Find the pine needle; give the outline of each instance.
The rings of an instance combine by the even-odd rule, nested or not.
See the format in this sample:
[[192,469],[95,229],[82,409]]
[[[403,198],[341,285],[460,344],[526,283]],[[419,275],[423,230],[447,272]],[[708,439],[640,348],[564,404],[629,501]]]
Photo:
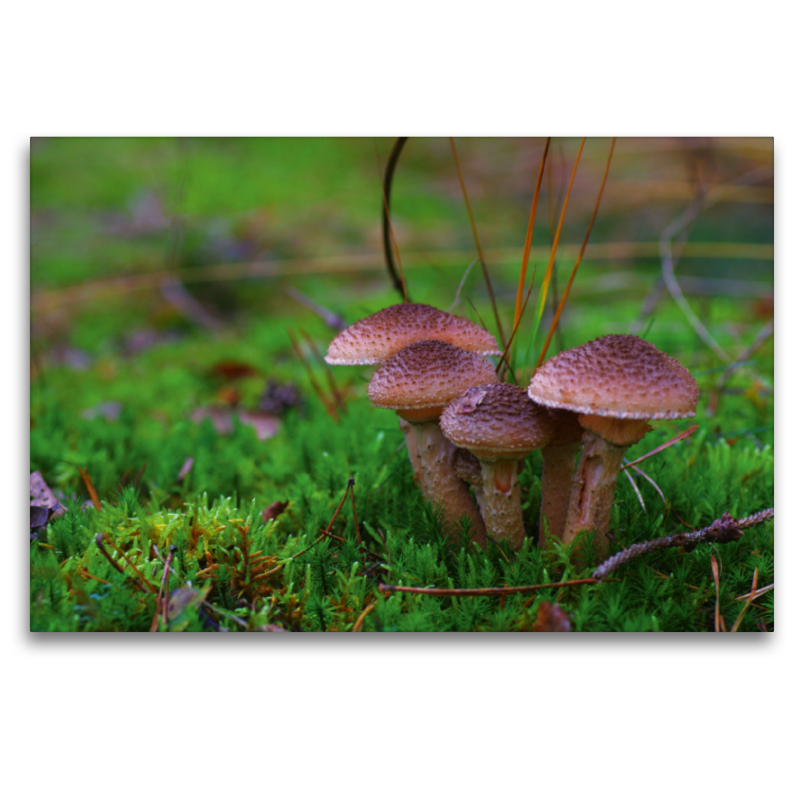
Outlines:
[[287,333],[290,338],[293,350],[300,360],[308,375],[311,386],[326,409],[335,422],[340,422],[339,416],[335,407],[325,395],[316,380],[310,365],[302,352],[302,350],[291,330],[287,328]]
[[[553,267],[568,204],[579,161],[586,141],[585,136],[581,142],[570,179],[564,201],[555,236],[553,241],[547,266],[539,294],[533,328],[534,335],[538,330],[543,314],[550,282],[552,277]],[[541,356],[536,368],[541,364],[542,358]]]
[[657,447],[634,461],[626,463],[622,469],[627,469],[664,450],[681,440],[691,435],[698,429],[699,425],[694,425],[671,439],[667,442]]
[[323,366],[326,376],[336,407],[344,414],[346,413],[346,407],[343,396],[336,384],[334,376],[330,366],[325,360],[311,336],[300,327],[300,333],[306,341],[315,357]]
[[522,308],[522,297],[526,279],[528,263],[531,249],[532,235],[544,169],[552,137],[548,137],[544,149],[534,192],[526,236],[515,305],[514,325],[516,329],[524,312]]
[[750,592],[746,599],[746,603],[739,614],[733,626],[731,627],[730,632],[737,632],[747,610],[756,596],[758,577],[758,570],[756,566],[754,573]]
[[508,352],[513,342],[525,311],[530,297],[535,275],[535,266],[521,311],[520,316],[516,319],[515,324],[510,337],[497,365],[496,372],[502,381],[503,380],[502,372],[503,374],[506,367],[511,371],[516,382],[516,378],[508,360]]
[[626,472],[625,475],[628,478],[642,508],[646,512],[646,507],[642,496],[633,478],[630,474]]
[[77,468],[84,482],[94,507],[98,512],[102,510],[101,504],[95,488],[87,470],[83,470],[79,465]]
[[715,595],[714,628],[715,632],[720,632],[725,631],[725,624],[720,612],[720,589],[719,566],[713,554],[710,558],[712,574],[715,588]]

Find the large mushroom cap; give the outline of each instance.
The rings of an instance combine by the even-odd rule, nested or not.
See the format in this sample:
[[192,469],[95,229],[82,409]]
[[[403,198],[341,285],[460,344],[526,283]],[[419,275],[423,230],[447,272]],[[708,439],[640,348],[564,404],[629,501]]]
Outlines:
[[413,342],[424,340],[436,340],[449,343],[462,349],[484,356],[501,354],[494,337],[474,323],[424,304],[406,303],[388,307],[352,325],[337,335],[330,344],[325,360],[331,364],[373,364],[382,362]]
[[391,408],[399,411],[436,408],[445,406],[471,386],[487,383],[496,379],[493,366],[480,356],[443,342],[434,340],[423,340],[409,345],[388,359],[373,375],[368,387],[368,395],[373,405],[380,408]]
[[546,406],[566,409],[581,414],[631,419],[670,419],[694,416],[699,394],[697,383],[685,367],[645,340],[631,335],[608,335],[560,353],[544,363],[534,375],[528,389],[528,395],[535,402]]
[[523,457],[547,444],[551,435],[551,419],[546,409],[533,403],[522,388],[508,383],[494,383],[469,389],[445,409],[440,421],[440,426],[445,434],[456,446],[467,449],[479,457],[512,459]]

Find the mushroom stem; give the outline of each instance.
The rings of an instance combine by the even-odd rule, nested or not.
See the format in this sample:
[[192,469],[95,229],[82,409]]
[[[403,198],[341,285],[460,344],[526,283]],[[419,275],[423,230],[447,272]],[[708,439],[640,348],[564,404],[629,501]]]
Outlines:
[[484,546],[486,529],[477,507],[466,484],[456,474],[454,465],[457,448],[443,435],[437,420],[431,421],[410,423],[416,431],[417,439],[417,451],[423,477],[420,487],[425,498],[433,504],[441,504],[444,515],[446,533],[454,539],[459,521],[466,515],[472,524],[473,542],[479,546]]
[[492,461],[480,459],[483,484],[480,498],[482,512],[487,532],[492,534],[496,539],[508,541],[514,550],[519,550],[522,546],[525,534],[521,507],[520,488],[518,478],[518,458],[513,460],[503,459]]
[[587,430],[583,438],[584,446],[574,477],[567,516],[562,539],[567,544],[571,543],[580,531],[595,531],[595,552],[601,557],[607,554],[609,547],[608,533],[617,480],[628,445],[620,446],[606,441],[595,433]]
[[575,460],[582,443],[578,440],[559,445],[550,445],[542,449],[543,462],[542,477],[542,495],[539,526],[540,532],[539,547],[546,547],[544,519],[547,519],[549,532],[552,537],[562,538],[566,522],[572,488],[573,475],[575,474]]
[[422,485],[423,480],[422,467],[418,451],[417,440],[417,433],[413,425],[401,417],[399,417],[399,425],[405,439],[409,459],[413,470],[415,483],[418,487]]
[[459,478],[470,486],[474,492],[478,507],[483,518],[484,511],[483,490],[483,481],[480,461],[474,455],[464,448],[457,448],[454,464],[456,474]]

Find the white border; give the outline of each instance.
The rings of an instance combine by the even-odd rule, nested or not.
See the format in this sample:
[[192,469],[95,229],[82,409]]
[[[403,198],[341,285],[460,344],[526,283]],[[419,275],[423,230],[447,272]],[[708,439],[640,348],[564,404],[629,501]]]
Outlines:
[[[651,798],[707,792],[737,796],[782,795],[791,737],[780,728],[796,714],[797,591],[791,588],[795,536],[779,514],[780,600],[776,635],[719,641],[709,637],[579,637],[556,644],[517,637],[397,637],[354,642],[341,636],[211,646],[197,638],[153,644],[145,637],[48,639],[27,634],[25,554],[14,554],[23,571],[3,580],[6,754],[11,766],[5,782],[23,796],[111,791],[118,797],[201,789],[203,797],[224,790],[380,796],[480,796],[509,792],[577,794],[580,789]],[[779,360],[788,368],[790,303],[797,292],[798,140],[795,119],[796,29],[776,3],[626,3],[519,4],[312,2],[278,8],[246,3],[36,3],[7,10],[2,72],[10,84],[3,123],[3,220],[11,286],[3,293],[5,340],[16,382],[4,419],[15,457],[3,459],[3,485],[23,492],[26,446],[27,194],[29,135],[199,134],[223,135],[397,134],[775,135]],[[779,496],[792,467],[781,455],[798,444],[790,427],[781,425]],[[783,370],[777,387],[782,399],[793,389],[793,370]],[[5,533],[21,540],[21,521]]]

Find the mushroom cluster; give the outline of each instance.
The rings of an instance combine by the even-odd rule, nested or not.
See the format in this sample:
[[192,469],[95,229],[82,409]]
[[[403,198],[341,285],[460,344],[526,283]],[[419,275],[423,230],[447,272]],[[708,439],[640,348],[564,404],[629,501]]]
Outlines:
[[496,380],[494,366],[483,357],[502,354],[493,336],[472,322],[423,304],[407,303],[388,307],[354,324],[338,334],[330,344],[325,360],[332,364],[380,364],[369,385],[368,394],[374,406],[396,410],[416,480],[425,499],[442,509],[445,532],[455,538],[465,517],[470,521],[473,541],[482,546],[485,541],[485,527],[467,484],[457,476],[454,464],[456,449],[440,432],[438,420],[443,409],[469,387]]
[[642,338],[624,335],[606,336],[554,356],[536,371],[527,390],[497,381],[493,366],[485,357],[500,354],[495,338],[476,324],[426,305],[408,303],[385,308],[342,331],[331,343],[325,360],[332,364],[378,364],[367,391],[374,406],[393,409],[398,415],[417,484],[426,500],[441,507],[446,533],[454,539],[467,519],[475,543],[483,547],[488,535],[519,550],[525,538],[518,480],[518,463],[535,450],[541,450],[543,461],[539,544],[545,546],[545,532],[570,544],[582,530],[594,534],[599,555],[608,552],[608,530],[617,479],[625,450],[649,432],[648,420],[694,416],[698,395],[697,384],[685,368]]
[[481,544],[485,538],[485,527],[465,483],[458,477],[454,465],[456,446],[442,434],[438,421],[445,408],[471,386],[496,380],[493,366],[482,357],[450,344],[434,340],[423,340],[407,346],[391,357],[375,372],[369,384],[368,394],[373,406],[392,409],[411,427],[404,430],[410,455],[415,448],[421,474],[420,487],[425,498],[434,504],[441,503],[446,528],[454,529],[465,515],[470,519],[474,539]]

